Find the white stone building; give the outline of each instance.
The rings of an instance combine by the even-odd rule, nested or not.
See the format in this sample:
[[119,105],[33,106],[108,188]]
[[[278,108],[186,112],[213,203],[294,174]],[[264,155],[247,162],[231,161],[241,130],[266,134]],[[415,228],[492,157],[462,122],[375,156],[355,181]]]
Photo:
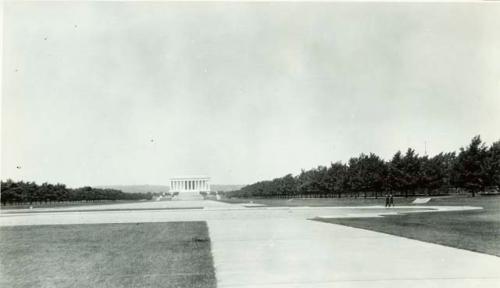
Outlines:
[[210,178],[207,176],[183,176],[181,177],[174,177],[170,179],[170,192],[173,194],[179,194],[174,198],[181,200],[199,200],[203,199],[201,192],[210,193]]

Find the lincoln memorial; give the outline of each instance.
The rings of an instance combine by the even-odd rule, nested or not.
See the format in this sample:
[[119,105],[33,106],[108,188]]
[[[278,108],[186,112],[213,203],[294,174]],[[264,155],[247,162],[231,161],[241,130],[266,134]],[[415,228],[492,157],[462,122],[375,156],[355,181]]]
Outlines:
[[170,179],[170,192],[178,194],[176,199],[181,200],[202,200],[203,198],[200,192],[210,193],[210,178],[206,176],[188,176],[186,177],[175,177]]

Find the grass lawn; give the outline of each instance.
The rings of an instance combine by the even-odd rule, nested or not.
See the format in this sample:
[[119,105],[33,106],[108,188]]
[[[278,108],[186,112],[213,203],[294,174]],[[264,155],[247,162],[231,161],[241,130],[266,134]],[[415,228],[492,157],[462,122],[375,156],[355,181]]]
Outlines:
[[[385,205],[385,197],[379,197],[378,199],[372,198],[366,198],[361,197],[357,198],[344,198],[300,198],[284,199],[262,198],[238,198],[224,199],[219,201],[232,204],[237,203],[249,203],[250,201],[254,203],[267,205],[273,207],[280,207],[284,206],[288,207],[307,206],[313,207],[332,206],[358,206]],[[416,198],[396,198],[396,205],[408,205]]]
[[338,224],[380,232],[428,242],[500,256],[500,196],[484,196],[482,197],[456,197],[440,198],[434,199],[426,205],[462,205],[479,206],[484,208],[483,210],[475,211],[429,213],[420,213],[392,216],[387,216],[380,218],[364,218],[322,219],[318,221]]
[[[36,208],[47,208],[66,207],[70,207],[103,205],[115,204],[134,203],[148,201],[152,200],[97,200],[95,201],[73,201],[51,202],[46,203],[42,202],[37,202],[32,204],[31,207]],[[23,203],[25,204],[14,205],[12,204],[4,205],[0,205],[0,210],[14,210],[29,209],[31,205]]]
[[[171,210],[202,209],[205,207],[199,206],[193,206],[189,207],[179,207],[145,208],[122,208],[92,209],[74,209],[68,211],[74,212],[91,212],[114,211],[150,211],[167,210]],[[13,209],[4,211],[5,214],[17,214],[15,213],[24,214],[28,214],[55,213],[67,213],[68,210],[49,210],[43,211],[19,209],[15,210]]]
[[98,224],[84,225],[56,225],[0,227],[0,287],[172,287],[216,287],[216,280],[210,248],[211,246],[206,222],[170,222],[166,223]]

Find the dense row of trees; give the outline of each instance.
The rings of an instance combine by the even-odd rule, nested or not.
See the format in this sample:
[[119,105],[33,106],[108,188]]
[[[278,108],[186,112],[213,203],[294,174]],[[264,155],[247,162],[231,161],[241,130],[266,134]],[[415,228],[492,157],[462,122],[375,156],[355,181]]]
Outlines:
[[3,205],[10,204],[26,204],[54,202],[71,201],[87,201],[110,200],[133,200],[152,199],[153,193],[125,193],[119,190],[111,189],[102,189],[89,187],[85,187],[74,189],[68,188],[63,184],[52,184],[44,183],[39,185],[34,182],[15,182],[11,180],[1,181],[1,202]]
[[500,183],[500,140],[487,147],[482,141],[479,135],[472,139],[469,146],[460,149],[458,154],[454,152],[438,154],[432,157],[418,155],[413,149],[409,148],[404,154],[399,151],[394,155],[390,161],[385,161],[373,153],[360,155],[351,159],[345,164],[340,162],[332,163],[329,167],[321,166],[302,172],[296,176],[289,174],[285,176],[268,181],[262,181],[246,186],[239,190],[226,193],[230,197],[340,197],[347,195],[358,197],[372,195],[377,198],[381,193],[390,193],[407,196],[424,193],[429,195],[446,194],[453,189],[459,189],[470,192],[473,196],[489,187],[498,187]]

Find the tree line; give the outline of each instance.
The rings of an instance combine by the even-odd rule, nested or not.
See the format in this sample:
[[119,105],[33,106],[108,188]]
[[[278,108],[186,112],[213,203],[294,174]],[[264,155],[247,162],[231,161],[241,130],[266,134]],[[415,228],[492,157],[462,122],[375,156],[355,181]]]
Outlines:
[[26,182],[22,181],[16,182],[10,180],[1,181],[1,201],[2,205],[11,204],[26,204],[56,202],[75,201],[88,201],[90,202],[104,200],[140,200],[144,199],[149,200],[153,197],[153,193],[125,193],[119,190],[113,189],[105,189],[88,187],[83,187],[74,189],[66,187],[64,184],[52,184],[44,183],[39,185],[34,182]]
[[440,153],[432,157],[418,155],[415,150],[410,148],[404,153],[400,151],[396,152],[390,161],[386,161],[373,153],[360,155],[349,159],[348,163],[336,162],[327,167],[321,166],[308,170],[302,170],[300,174],[295,176],[291,174],[276,179],[257,182],[226,194],[230,197],[274,197],[279,198],[302,197],[340,197],[344,196],[363,197],[372,196],[378,198],[382,192],[406,197],[418,194],[435,195],[447,194],[451,191],[457,190],[470,192],[472,196],[491,187],[497,189],[500,185],[500,140],[488,147],[477,135],[468,146],[460,148],[459,152]]

